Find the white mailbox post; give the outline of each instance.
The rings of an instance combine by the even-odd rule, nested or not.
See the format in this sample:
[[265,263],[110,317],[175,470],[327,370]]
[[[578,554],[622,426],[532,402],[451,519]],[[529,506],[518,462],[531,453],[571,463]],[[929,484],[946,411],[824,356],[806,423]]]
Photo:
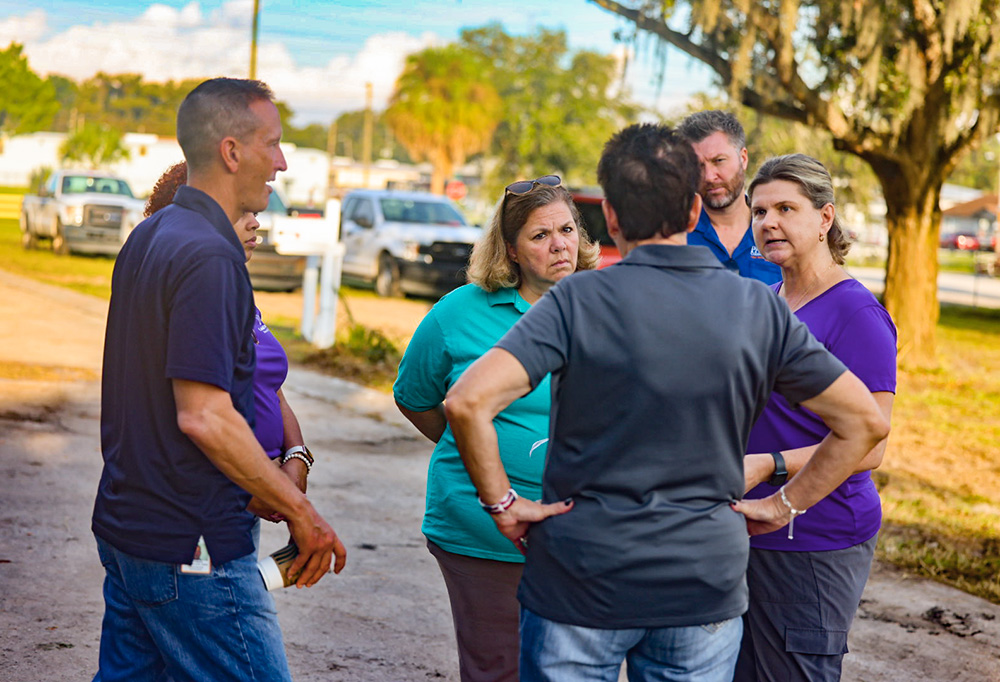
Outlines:
[[[304,337],[320,350],[334,345],[338,293],[340,285],[344,246],[340,241],[340,200],[332,199],[327,202],[324,217],[320,219],[276,216],[272,230],[276,251],[284,255],[302,255],[307,257],[306,268],[303,277],[303,309],[301,329]],[[317,284],[319,289],[319,313],[315,313]]]

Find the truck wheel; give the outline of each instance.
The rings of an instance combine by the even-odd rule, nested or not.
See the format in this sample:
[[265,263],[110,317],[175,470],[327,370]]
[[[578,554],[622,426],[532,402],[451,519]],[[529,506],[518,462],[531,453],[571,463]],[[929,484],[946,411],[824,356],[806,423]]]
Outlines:
[[57,255],[68,255],[70,252],[70,248],[65,236],[65,230],[60,220],[57,219],[55,234],[52,239],[52,251]]
[[382,253],[379,259],[378,270],[374,285],[375,291],[378,296],[385,297],[399,297],[402,293],[398,266],[389,253]]
[[21,242],[24,249],[31,250],[37,248],[37,237],[30,229],[29,221],[25,212],[22,212],[20,216]]

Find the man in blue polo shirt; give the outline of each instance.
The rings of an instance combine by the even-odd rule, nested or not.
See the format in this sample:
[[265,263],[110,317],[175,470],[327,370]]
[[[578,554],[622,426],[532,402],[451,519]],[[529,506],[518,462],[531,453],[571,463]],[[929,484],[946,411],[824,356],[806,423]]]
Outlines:
[[331,567],[342,568],[346,554],[337,536],[290,479],[273,466],[253,434],[254,302],[242,245],[232,225],[247,212],[264,211],[271,190],[267,183],[286,167],[279,144],[282,128],[271,90],[258,81],[219,78],[202,83],[187,96],[178,112],[177,135],[188,165],[188,184],[177,191],[174,203],[140,224],[128,239],[115,263],[103,361],[101,435],[104,465],[91,523],[105,570],[103,619],[97,680],[291,680],[274,605],[258,573],[251,530],[255,518],[246,509],[252,495],[284,516],[301,553],[291,568],[299,587],[314,585]]
[[[749,533],[771,532],[791,521],[848,476],[889,427],[866,386],[825,349],[764,284],[730,275],[706,248],[685,246],[700,212],[698,160],[689,144],[669,128],[647,124],[628,127],[607,142],[598,169],[609,233],[624,259],[603,270],[579,273],[558,283],[490,350],[458,379],[446,397],[445,408],[457,446],[483,505],[501,532],[527,552],[518,595],[521,605],[521,681],[617,680],[622,660],[627,660],[630,680],[678,679],[721,682],[731,681],[748,601],[745,579]],[[750,429],[773,390],[819,414],[832,429],[805,469],[770,498],[740,502],[744,487],[743,458]],[[543,479],[543,504],[517,497],[499,458],[493,418],[511,402],[529,391],[551,372],[552,399],[549,445]]]
[[684,119],[678,127],[678,132],[690,141],[702,165],[703,176],[699,190],[703,203],[703,207],[694,230],[688,234],[687,244],[707,246],[725,267],[744,276],[770,284],[781,281],[780,267],[766,260],[755,245],[750,227],[751,215],[744,195],[745,177],[748,161],[745,132],[737,119],[729,112],[710,110],[695,113]]

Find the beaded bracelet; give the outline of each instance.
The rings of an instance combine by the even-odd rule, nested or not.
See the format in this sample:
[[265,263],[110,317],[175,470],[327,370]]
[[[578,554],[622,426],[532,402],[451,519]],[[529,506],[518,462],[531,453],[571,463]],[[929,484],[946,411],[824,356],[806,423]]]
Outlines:
[[518,496],[514,489],[510,488],[500,501],[494,504],[486,504],[481,498],[477,497],[478,500],[483,509],[492,515],[501,514],[511,507]]
[[281,462],[282,466],[290,460],[293,459],[298,459],[302,461],[305,465],[307,470],[307,476],[311,471],[312,464],[302,452],[292,452],[292,453],[284,455]]
[[807,510],[799,510],[793,507],[787,498],[785,492],[785,486],[782,486],[779,490],[781,502],[788,508],[790,515],[788,538],[790,540],[794,539],[793,532],[794,520],[796,516],[805,514]]
[[290,448],[284,453],[283,458],[287,459],[296,454],[301,454],[310,466],[314,463],[314,457],[306,445],[298,445]]

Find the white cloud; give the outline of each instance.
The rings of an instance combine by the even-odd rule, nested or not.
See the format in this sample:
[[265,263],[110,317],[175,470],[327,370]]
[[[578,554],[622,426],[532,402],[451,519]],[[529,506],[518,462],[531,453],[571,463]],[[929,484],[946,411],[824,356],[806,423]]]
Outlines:
[[[15,40],[23,42],[31,67],[40,74],[58,73],[80,81],[102,71],[108,73],[141,73],[149,82],[220,76],[245,76],[249,69],[251,0],[233,0],[206,15],[195,1],[179,9],[160,4],[151,5],[141,16],[131,20],[80,24],[54,35],[48,31],[45,10],[34,10],[22,16],[0,20],[0,48]],[[270,85],[278,98],[288,102],[296,114],[296,123],[328,122],[341,112],[364,107],[366,81],[372,83],[375,108],[384,107],[407,55],[427,46],[443,42],[431,32],[415,37],[401,31],[372,35],[355,55],[333,57],[324,67],[300,67],[283,43],[263,39],[258,47],[258,76]]]
[[44,10],[35,9],[22,16],[10,17],[0,21],[0,47],[5,49],[11,42],[32,43],[42,37],[47,32],[47,19]]
[[140,22],[163,26],[174,26],[188,28],[196,27],[204,20],[198,2],[191,2],[180,10],[161,4],[154,4],[149,7],[139,20]]
[[258,54],[261,78],[272,85],[278,97],[289,102],[302,119],[327,123],[338,112],[362,109],[365,104],[365,83],[372,82],[374,108],[380,109],[385,107],[396,79],[403,67],[407,55],[441,42],[435,35],[427,33],[418,38],[402,32],[391,32],[372,36],[366,40],[360,51],[352,56],[333,57],[324,67],[302,68],[295,66],[290,57],[279,53],[285,49],[278,45],[269,46],[267,53],[262,47]]

